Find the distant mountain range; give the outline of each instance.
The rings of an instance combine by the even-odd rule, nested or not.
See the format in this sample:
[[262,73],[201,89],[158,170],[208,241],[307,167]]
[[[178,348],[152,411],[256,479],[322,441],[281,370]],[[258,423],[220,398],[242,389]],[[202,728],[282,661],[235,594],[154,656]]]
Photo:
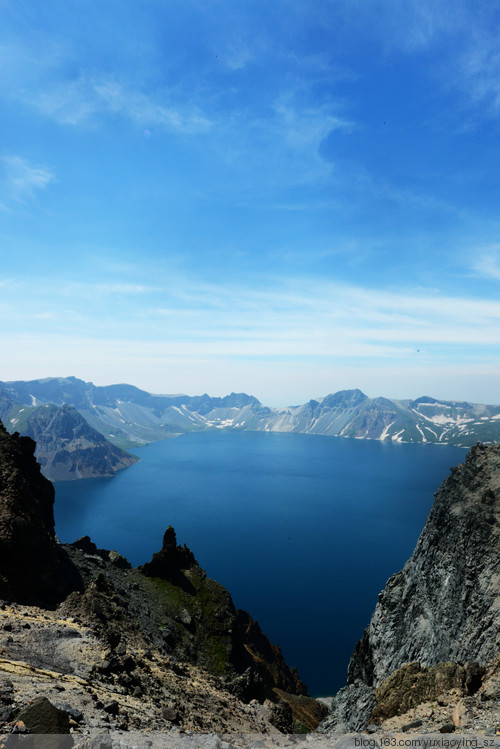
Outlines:
[[[73,377],[26,381],[0,382],[0,416],[11,431],[16,430],[34,437],[39,443],[39,459],[45,457],[47,465],[54,447],[64,448],[64,440],[82,440],[85,419],[87,429],[85,436],[87,450],[91,444],[99,445],[101,468],[95,465],[96,475],[108,475],[131,463],[131,458],[123,453],[109,454],[113,446],[129,449],[157,440],[189,432],[221,429],[230,430],[292,432],[400,442],[451,444],[468,448],[478,442],[489,443],[500,441],[500,406],[481,405],[464,402],[445,401],[425,396],[414,400],[394,400],[381,397],[369,398],[359,390],[345,390],[299,405],[280,409],[265,407],[254,396],[234,393],[223,397],[176,395],[154,395],[127,384],[100,387]],[[78,469],[54,472],[55,463],[52,458],[52,478],[78,474]],[[38,411],[49,406],[66,409],[63,415],[55,419],[56,411]],[[42,449],[42,443],[50,443],[49,434],[53,444]],[[84,419],[79,422],[76,412]],[[60,432],[64,424],[66,433]]]

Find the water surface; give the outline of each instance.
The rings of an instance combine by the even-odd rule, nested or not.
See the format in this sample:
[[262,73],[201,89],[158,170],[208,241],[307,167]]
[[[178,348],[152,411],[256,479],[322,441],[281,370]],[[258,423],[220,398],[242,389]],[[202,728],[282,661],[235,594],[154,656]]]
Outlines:
[[433,500],[433,495],[451,467],[465,458],[465,450],[449,446],[396,444],[310,435],[242,432],[205,432],[154,443],[134,451],[142,460],[113,478],[56,483],[56,533],[64,543],[88,534],[99,547],[118,550],[135,565],[145,562],[160,547],[165,528],[174,525],[179,543],[187,543],[208,575],[228,587],[237,607],[248,610],[273,642],[279,642],[289,665],[295,665],[314,696],[333,693],[344,684],[349,655],[368,622],[379,593],[389,576],[401,568],[412,552]]

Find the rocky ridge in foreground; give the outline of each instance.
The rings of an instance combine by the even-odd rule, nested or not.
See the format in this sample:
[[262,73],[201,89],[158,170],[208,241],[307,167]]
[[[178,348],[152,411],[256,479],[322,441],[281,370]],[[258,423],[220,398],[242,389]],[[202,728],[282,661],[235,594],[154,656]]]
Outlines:
[[435,495],[435,501],[414,552],[402,571],[392,576],[379,596],[377,605],[363,637],[355,647],[348,667],[348,685],[335,696],[330,715],[320,727],[325,731],[361,730],[371,723],[387,730],[397,716],[410,712],[404,719],[411,722],[411,717],[422,722],[422,716],[415,717],[415,710],[425,704],[429,720],[441,700],[450,714],[456,707],[469,715],[457,724],[463,728],[474,723],[487,708],[497,712],[497,720],[500,727],[500,683],[498,677],[498,661],[500,646],[500,444],[489,447],[479,444],[470,450],[464,463],[451,469],[451,473]]
[[204,573],[189,548],[178,546],[173,528],[166,530],[162,548],[143,568],[134,569],[118,552],[98,549],[87,536],[70,545],[60,545],[54,534],[53,486],[41,475],[33,454],[34,442],[26,437],[10,435],[0,425],[0,598],[5,599],[0,605],[0,731],[11,732],[23,716],[35,697],[47,698],[51,706],[35,704],[37,714],[61,705],[67,716],[66,728],[76,731],[187,728],[191,730],[260,733],[313,729],[324,715],[324,707],[310,698],[296,671],[288,667],[278,647],[272,645],[247,613],[236,610],[228,592]]

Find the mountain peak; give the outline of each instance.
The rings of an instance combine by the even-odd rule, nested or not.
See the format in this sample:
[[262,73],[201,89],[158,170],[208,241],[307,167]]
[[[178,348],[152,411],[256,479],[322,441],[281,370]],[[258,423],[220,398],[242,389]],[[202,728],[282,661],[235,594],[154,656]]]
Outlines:
[[360,389],[350,389],[348,390],[342,390],[326,396],[322,401],[322,405],[330,408],[334,408],[342,406],[345,407],[355,407],[369,399]]

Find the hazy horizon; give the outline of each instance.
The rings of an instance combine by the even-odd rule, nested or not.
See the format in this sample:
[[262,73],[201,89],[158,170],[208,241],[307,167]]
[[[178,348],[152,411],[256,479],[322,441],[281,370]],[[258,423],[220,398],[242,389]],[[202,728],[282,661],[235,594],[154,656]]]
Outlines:
[[484,0],[409,0],[403,4],[390,0],[250,0],[201,3],[196,0],[87,0],[83,2],[0,0],[0,97],[3,127],[0,154],[0,321],[3,380],[34,379],[64,372],[101,384],[128,382],[151,392],[223,395],[232,391],[252,393],[267,405],[290,405],[343,389],[359,388],[368,395],[402,399],[422,396],[500,404],[500,236],[499,199],[500,8]]

